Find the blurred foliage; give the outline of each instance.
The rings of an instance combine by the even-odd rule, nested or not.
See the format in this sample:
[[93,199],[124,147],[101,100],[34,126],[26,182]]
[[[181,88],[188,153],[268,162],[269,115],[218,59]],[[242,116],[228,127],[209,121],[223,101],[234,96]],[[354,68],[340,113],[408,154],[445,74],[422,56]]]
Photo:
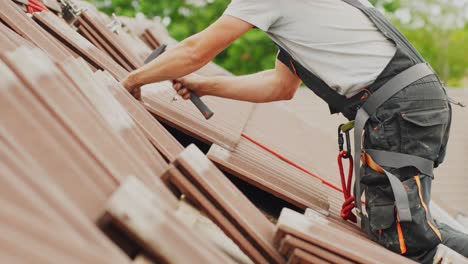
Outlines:
[[[463,19],[464,26],[448,25],[439,19],[434,19],[433,15],[428,11],[414,3],[421,3],[425,8],[435,4],[441,6],[439,17],[443,19],[466,14],[466,9],[458,7],[454,8],[450,4],[451,0],[442,1],[436,0],[369,0],[372,4],[385,11],[387,15],[408,38],[439,74],[441,78],[452,86],[468,85],[461,83],[464,77],[466,79],[468,68],[468,23]],[[160,17],[168,25],[168,29],[172,36],[179,41],[204,29],[221,16],[230,1],[225,0],[88,0],[94,3],[103,11],[109,14],[115,13],[119,15],[134,16],[138,13],[142,13],[147,17]],[[275,58],[278,50],[275,45],[266,34],[259,30],[251,30],[218,56],[214,61],[235,74],[247,74],[274,67]],[[410,18],[405,20],[399,17],[398,12],[410,9]]]
[[[90,0],[98,6],[100,10],[108,14],[114,13],[119,15],[134,16],[138,13],[142,13],[147,17],[153,17],[157,16],[162,18],[164,22],[169,21],[168,30],[174,38],[180,41],[191,35],[203,30],[221,16],[231,0],[202,1],[174,0],[140,0],[136,1],[122,0]],[[228,48],[215,58],[215,62],[235,74],[247,74],[274,67],[277,50],[276,46],[268,37],[265,33],[260,30],[252,30],[236,41]]]

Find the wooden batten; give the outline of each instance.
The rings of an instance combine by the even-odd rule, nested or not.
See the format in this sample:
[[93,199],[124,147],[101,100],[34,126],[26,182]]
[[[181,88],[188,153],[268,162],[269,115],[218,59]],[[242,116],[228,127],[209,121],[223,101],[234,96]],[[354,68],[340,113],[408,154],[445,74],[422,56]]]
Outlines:
[[[269,263],[284,263],[284,259],[277,251],[273,245],[274,226],[226,177],[197,147],[191,145],[179,155],[174,163],[177,170],[172,171],[170,176],[167,176],[172,184],[178,188],[188,199],[198,206],[210,216],[214,222],[224,230],[232,239],[238,243],[239,247],[257,263],[265,261]],[[257,255],[261,253],[261,258]],[[241,234],[240,238],[236,237]]]
[[[106,231],[109,236],[125,250],[129,253],[137,255],[143,253],[154,262],[161,263],[233,263],[226,255],[211,246],[208,242],[201,239],[189,228],[177,218],[171,208],[164,203],[164,199],[157,194],[150,191],[137,179],[130,176],[110,198],[98,223],[101,228]],[[125,240],[125,244],[121,243]]]

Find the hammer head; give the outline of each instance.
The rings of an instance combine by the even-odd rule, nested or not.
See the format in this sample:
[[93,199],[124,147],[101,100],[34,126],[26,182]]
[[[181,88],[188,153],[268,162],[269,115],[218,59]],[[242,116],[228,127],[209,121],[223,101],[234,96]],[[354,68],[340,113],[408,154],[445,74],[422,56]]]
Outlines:
[[167,46],[167,45],[164,44],[162,45],[156,49],[145,59],[144,63],[146,64],[152,61],[160,55],[166,50]]

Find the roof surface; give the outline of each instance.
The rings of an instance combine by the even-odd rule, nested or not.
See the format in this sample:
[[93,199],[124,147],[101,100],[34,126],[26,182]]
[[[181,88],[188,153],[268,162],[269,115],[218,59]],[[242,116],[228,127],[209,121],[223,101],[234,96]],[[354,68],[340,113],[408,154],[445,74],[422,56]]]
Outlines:
[[[166,263],[322,263],[337,262],[342,263],[411,262],[370,241],[356,226],[339,219],[339,212],[343,198],[341,193],[324,185],[323,180],[339,186],[336,163],[336,127],[344,118],[328,116],[327,107],[307,90],[301,89],[292,101],[267,104],[253,104],[217,98],[203,98],[216,113],[213,119],[206,122],[189,101],[174,100],[170,81],[147,86],[143,90],[143,102],[135,101],[119,83],[130,71],[142,65],[145,58],[159,43],[177,44],[157,21],[123,18],[124,27],[114,32],[105,26],[113,21],[88,3],[76,1],[78,5],[87,8],[71,27],[57,15],[61,9],[53,0],[45,2],[53,12],[35,13],[32,18],[24,13],[24,2],[0,1],[0,121],[0,178],[2,210],[0,220],[0,228],[5,235],[0,238],[1,262],[127,263],[134,258]],[[465,114],[462,109],[454,109],[453,137],[446,163],[449,169],[440,168],[445,185],[434,183],[434,198],[454,215],[466,212],[463,173],[468,149],[463,131]],[[276,224],[272,222],[225,176],[226,172],[302,209],[311,208],[304,214],[284,208]],[[173,127],[189,139],[196,137],[212,147],[206,156],[193,144],[185,148],[160,122]],[[210,63],[199,72],[206,75],[229,75],[226,71]],[[306,169],[296,167],[266,149],[276,151]],[[202,213],[214,222],[199,220],[211,227],[196,228],[197,219],[203,219]],[[453,92],[454,97],[468,98],[466,90]],[[191,210],[188,217],[187,202],[202,211]],[[464,217],[458,216],[461,223],[466,225]]]

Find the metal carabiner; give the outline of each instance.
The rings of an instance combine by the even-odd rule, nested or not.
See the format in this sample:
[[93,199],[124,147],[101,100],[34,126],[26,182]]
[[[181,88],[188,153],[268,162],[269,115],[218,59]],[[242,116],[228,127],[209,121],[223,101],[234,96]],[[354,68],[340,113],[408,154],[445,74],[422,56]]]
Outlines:
[[338,142],[339,150],[341,153],[344,149],[345,140],[343,134],[347,135],[346,136],[346,148],[347,152],[346,153],[343,157],[344,159],[348,159],[350,156],[352,152],[350,134],[350,129],[346,129],[344,132],[342,128],[348,124],[341,124],[338,128]]

